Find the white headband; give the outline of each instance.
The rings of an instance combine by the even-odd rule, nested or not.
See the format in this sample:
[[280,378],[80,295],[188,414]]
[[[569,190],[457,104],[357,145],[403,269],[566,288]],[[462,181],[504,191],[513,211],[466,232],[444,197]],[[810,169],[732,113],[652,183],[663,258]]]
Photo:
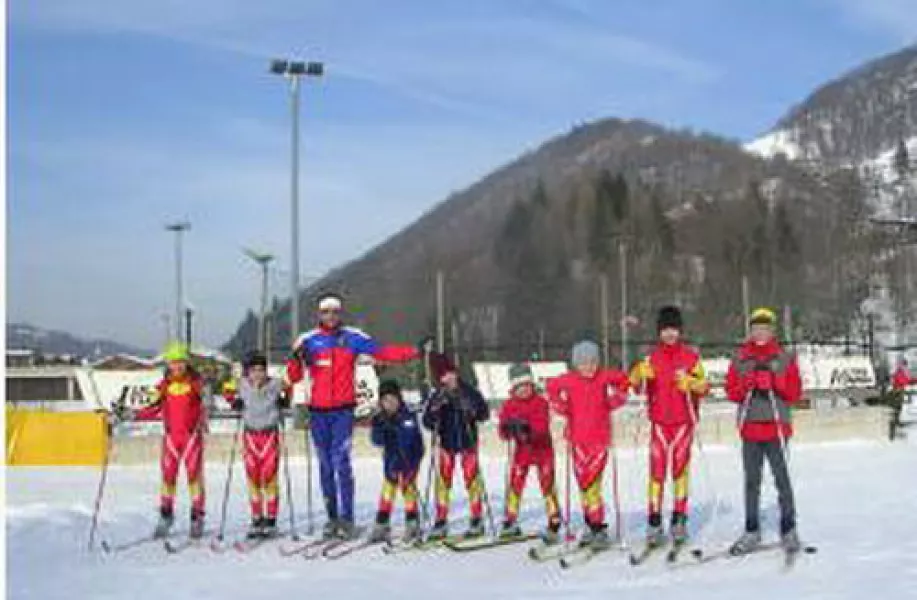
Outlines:
[[339,298],[333,297],[326,297],[319,302],[318,307],[319,311],[328,310],[341,310],[343,306]]

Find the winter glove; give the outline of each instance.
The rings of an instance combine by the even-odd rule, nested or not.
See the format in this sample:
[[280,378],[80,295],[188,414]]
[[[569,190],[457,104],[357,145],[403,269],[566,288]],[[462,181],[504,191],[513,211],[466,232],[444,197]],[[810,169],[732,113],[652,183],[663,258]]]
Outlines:
[[643,360],[642,360],[636,364],[631,373],[632,382],[636,385],[650,381],[655,378],[655,372],[648,358]]
[[434,346],[434,337],[427,335],[418,342],[417,347],[418,353],[423,356],[427,356],[433,352]]
[[510,419],[505,423],[504,428],[506,434],[514,439],[518,442],[525,443],[529,442],[531,437],[531,428],[529,424],[522,419]]
[[682,393],[704,394],[707,390],[707,385],[705,381],[690,374],[683,371],[679,371],[676,378],[677,387]]
[[771,391],[774,389],[774,374],[769,370],[759,370],[753,372],[754,382],[754,390]]
[[243,411],[245,406],[244,402],[241,398],[237,397],[231,401],[231,406],[233,410],[239,412]]

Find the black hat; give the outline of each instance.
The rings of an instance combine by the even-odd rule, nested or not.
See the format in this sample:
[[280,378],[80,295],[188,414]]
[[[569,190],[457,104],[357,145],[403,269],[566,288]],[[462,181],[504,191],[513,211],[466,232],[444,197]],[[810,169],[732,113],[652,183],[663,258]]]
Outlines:
[[445,354],[435,353],[436,352],[430,354],[429,359],[429,366],[431,374],[434,379],[434,384],[438,384],[446,373],[456,372],[457,370],[453,362]]
[[387,395],[393,395],[401,399],[401,389],[397,381],[388,379],[390,380],[384,380],[379,383],[379,397]]
[[683,323],[681,311],[677,306],[664,306],[659,310],[657,320],[657,332],[667,328],[674,328],[680,330],[683,328]]
[[265,355],[258,351],[253,351],[248,353],[244,361],[245,368],[250,368],[254,366],[258,366],[262,367],[267,368],[268,364]]

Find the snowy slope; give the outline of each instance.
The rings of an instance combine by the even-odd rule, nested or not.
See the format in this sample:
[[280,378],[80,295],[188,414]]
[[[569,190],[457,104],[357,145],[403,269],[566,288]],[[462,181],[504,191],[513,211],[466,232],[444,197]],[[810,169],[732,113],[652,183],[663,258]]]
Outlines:
[[[91,469],[10,469],[7,476],[8,597],[15,599],[94,598],[168,599],[289,598],[382,598],[394,593],[400,598],[607,598],[667,598],[716,600],[865,598],[881,591],[882,599],[917,598],[917,536],[917,486],[912,485],[917,459],[912,446],[854,442],[844,444],[797,446],[793,455],[803,538],[819,546],[819,555],[803,557],[793,573],[782,573],[774,554],[674,570],[658,562],[639,568],[629,567],[623,554],[613,553],[566,573],[554,565],[531,565],[519,546],[475,554],[451,554],[444,551],[387,556],[371,551],[332,563],[280,557],[272,546],[248,555],[216,555],[203,548],[171,557],[152,545],[110,557],[86,552],[84,542],[98,473]],[[711,549],[725,543],[737,533],[742,519],[738,455],[734,448],[707,448],[706,461],[712,480],[696,464],[692,521],[696,536],[707,537]],[[148,467],[120,467],[110,473],[111,493],[107,498],[102,535],[118,541],[144,534],[151,526],[157,471]],[[625,522],[631,538],[640,534],[643,517],[645,458],[642,453],[620,455]],[[372,460],[358,461],[358,518],[368,522],[374,511],[380,469]],[[215,524],[226,465],[212,464],[208,470],[210,519]],[[229,524],[237,532],[247,519],[237,472]],[[542,525],[541,503],[530,489],[524,506],[525,526],[533,529]],[[486,465],[491,495],[501,505],[502,464],[491,460]],[[769,488],[764,494],[772,537],[775,501]],[[302,500],[303,465],[294,465],[297,500]],[[720,491],[720,504],[713,504],[713,489]]]

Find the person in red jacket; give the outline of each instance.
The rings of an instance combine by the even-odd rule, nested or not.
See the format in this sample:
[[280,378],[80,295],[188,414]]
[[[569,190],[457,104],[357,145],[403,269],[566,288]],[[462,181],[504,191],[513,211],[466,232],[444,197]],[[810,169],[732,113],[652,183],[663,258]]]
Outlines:
[[908,363],[905,358],[901,358],[897,368],[892,377],[892,390],[898,392],[902,392],[911,385],[917,384],[917,376],[912,376],[909,370]]
[[202,537],[205,508],[205,495],[203,481],[204,431],[206,427],[206,416],[202,396],[203,383],[201,378],[189,365],[188,347],[180,343],[171,343],[162,356],[167,362],[167,371],[164,377],[155,387],[152,402],[124,418],[138,421],[163,420],[164,432],[160,463],[162,479],[160,499],[160,519],[154,531],[154,537],[161,538],[167,536],[174,521],[174,501],[180,464],[184,463],[192,502],[190,536],[196,538]]
[[650,422],[650,442],[647,546],[660,546],[665,540],[661,516],[664,488],[670,461],[673,485],[673,510],[671,518],[671,533],[674,544],[684,543],[687,539],[688,496],[691,450],[698,418],[699,401],[710,391],[699,354],[682,342],[683,319],[680,310],[672,305],[660,309],[657,320],[658,342],[650,354],[638,362],[631,372],[631,382],[634,388],[645,392],[648,404],[647,411]]
[[318,455],[321,485],[328,521],[323,530],[323,536],[349,538],[354,535],[354,482],[350,456],[356,403],[355,380],[356,357],[360,355],[367,355],[384,362],[402,362],[418,358],[421,351],[411,346],[381,346],[375,339],[358,329],[344,325],[341,316],[343,305],[341,298],[334,294],[324,294],[318,301],[318,327],[300,336],[294,346],[294,355],[287,363],[287,381],[292,385],[303,379],[307,368],[311,382],[311,391],[308,402],[310,414],[310,432]]
[[612,432],[610,420],[611,413],[626,402],[629,383],[627,375],[619,370],[599,368],[599,347],[592,341],[582,341],[574,345],[572,352],[573,371],[549,380],[547,386],[549,401],[554,411],[567,420],[565,433],[568,444],[568,452],[572,452],[574,472],[579,487],[585,522],[588,528],[579,543],[601,550],[607,549],[611,544],[607,531],[602,493],[602,478],[607,461]]
[[901,424],[901,414],[904,404],[906,398],[907,390],[911,385],[917,385],[917,377],[912,377],[908,367],[908,362],[903,356],[899,362],[897,368],[892,376],[892,387],[891,402],[890,439],[895,440],[897,436],[897,431]]
[[549,544],[559,541],[558,534],[560,523],[559,507],[555,487],[554,453],[550,425],[550,412],[547,400],[536,392],[531,369],[526,363],[510,366],[510,398],[502,405],[499,417],[499,435],[505,442],[514,444],[509,473],[505,511],[505,517],[500,537],[517,537],[523,534],[517,522],[520,502],[529,470],[532,466],[537,470],[541,491],[545,501],[548,523],[543,538]]
[[782,348],[775,336],[777,319],[774,312],[765,308],[758,308],[750,316],[750,339],[739,348],[728,368],[726,380],[726,391],[729,400],[739,405],[738,421],[742,440],[742,454],[745,479],[745,532],[730,550],[733,554],[743,554],[754,550],[761,542],[759,511],[761,479],[764,459],[768,460],[777,488],[780,511],[780,529],[782,544],[787,552],[798,552],[801,547],[796,529],[797,521],[793,490],[787,460],[786,445],[793,433],[790,407],[802,398],[802,384],[796,356]]

